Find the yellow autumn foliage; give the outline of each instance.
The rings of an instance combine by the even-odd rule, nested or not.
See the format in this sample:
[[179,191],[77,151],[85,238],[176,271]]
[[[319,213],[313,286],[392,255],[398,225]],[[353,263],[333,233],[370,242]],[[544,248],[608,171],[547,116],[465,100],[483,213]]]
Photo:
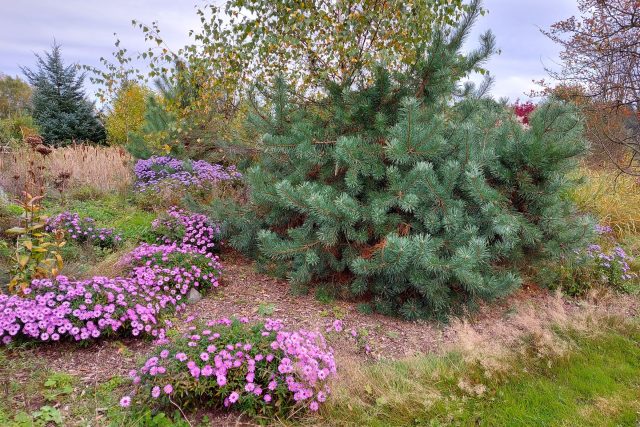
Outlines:
[[130,132],[138,132],[144,123],[144,117],[146,105],[146,99],[150,92],[149,90],[137,84],[130,83],[119,90],[113,105],[111,113],[107,117],[105,126],[107,133],[107,142],[111,145],[126,145],[129,141],[129,136]]

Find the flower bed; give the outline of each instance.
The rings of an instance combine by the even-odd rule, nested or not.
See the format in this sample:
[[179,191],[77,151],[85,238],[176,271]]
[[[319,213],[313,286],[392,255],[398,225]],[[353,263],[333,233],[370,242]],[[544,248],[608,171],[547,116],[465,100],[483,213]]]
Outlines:
[[96,246],[112,248],[122,241],[122,237],[115,232],[113,228],[101,228],[96,226],[94,219],[89,217],[81,218],[77,213],[63,212],[47,220],[45,228],[46,232],[52,232],[59,229],[65,232],[65,236],[79,243],[83,243],[87,242]]
[[64,276],[59,276],[54,280],[34,280],[30,288],[25,289],[26,297],[0,295],[0,336],[4,344],[8,344],[16,336],[43,341],[56,341],[67,336],[77,341],[95,338],[117,332],[129,332],[135,336],[145,333],[158,338],[164,338],[162,317],[171,312],[182,309],[187,296],[191,289],[207,290],[218,286],[220,266],[216,258],[211,254],[204,255],[191,252],[180,252],[180,259],[170,256],[157,261],[150,258],[138,258],[145,261],[144,265],[134,267],[128,277],[121,278],[94,277],[88,280],[72,281]]
[[140,191],[144,191],[158,187],[159,185],[173,187],[177,188],[182,187],[201,187],[223,181],[238,179],[241,175],[234,166],[225,167],[218,164],[212,164],[202,160],[193,161],[191,160],[182,160],[167,156],[154,156],[145,160],[138,160],[134,168],[134,171],[137,179],[136,186]]
[[246,319],[236,320],[222,319],[199,326],[192,325],[184,335],[158,348],[139,369],[130,373],[134,388],[130,396],[122,397],[121,406],[128,406],[133,401],[162,407],[174,403],[186,408],[194,408],[202,405],[218,408],[233,408],[252,416],[288,416],[302,409],[317,410],[330,391],[327,382],[337,372],[332,350],[327,345],[321,333],[302,330],[293,332],[285,331],[281,321],[268,319],[264,324],[248,324]]
[[126,277],[107,278],[98,276],[88,280],[72,281],[62,275],[53,280],[34,280],[23,296],[0,295],[0,338],[5,345],[17,337],[42,341],[55,341],[67,337],[77,341],[95,338],[119,332],[128,332],[135,336],[145,333],[158,338],[164,338],[163,316],[183,307],[186,297],[192,289],[203,291],[219,286],[218,279],[221,269],[218,257],[207,251],[213,248],[213,236],[207,233],[190,243],[176,242],[161,245],[141,244],[123,259],[130,269]]

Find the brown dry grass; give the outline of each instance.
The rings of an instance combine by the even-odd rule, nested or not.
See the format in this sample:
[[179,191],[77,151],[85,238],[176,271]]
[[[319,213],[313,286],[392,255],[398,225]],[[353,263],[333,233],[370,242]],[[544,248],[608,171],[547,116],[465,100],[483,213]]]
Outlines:
[[[132,160],[129,154],[120,147],[109,147],[82,145],[75,145],[56,149],[45,158],[45,178],[49,189],[53,189],[55,179],[62,174],[71,174],[66,183],[64,188],[69,189],[86,186],[94,188],[100,191],[119,191],[124,189],[131,183],[132,177],[131,165]],[[7,191],[14,194],[19,194],[24,187],[24,181],[27,169],[28,158],[26,149],[20,149],[9,153],[0,154],[0,185]]]
[[570,300],[563,296],[559,291],[547,297],[518,302],[514,305],[512,314],[502,319],[495,319],[491,322],[480,322],[476,324],[468,319],[453,319],[450,328],[455,338],[444,346],[442,350],[458,352],[469,362],[477,362],[488,371],[500,371],[510,366],[504,363],[515,352],[525,349],[529,350],[534,349],[539,356],[558,357],[571,350],[570,342],[559,337],[557,331],[576,331],[590,335],[607,329],[604,325],[612,319],[629,317],[637,310],[638,300],[632,296],[617,294],[603,288],[595,288],[581,300]]
[[584,183],[572,191],[569,196],[578,205],[580,209],[595,214],[601,224],[611,226],[617,235],[621,237],[640,234],[640,191],[640,181],[637,177],[621,174],[616,171],[604,169],[591,169],[582,167],[579,174],[584,178]]

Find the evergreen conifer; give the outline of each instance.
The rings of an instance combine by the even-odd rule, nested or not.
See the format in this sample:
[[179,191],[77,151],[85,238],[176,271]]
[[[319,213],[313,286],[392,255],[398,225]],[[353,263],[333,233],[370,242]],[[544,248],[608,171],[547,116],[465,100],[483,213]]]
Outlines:
[[270,117],[254,120],[263,128],[263,156],[245,175],[251,193],[246,204],[218,203],[212,210],[215,219],[223,221],[232,246],[284,267],[292,286],[303,289],[314,284],[332,284],[339,293],[370,301],[378,312],[414,319],[447,313],[454,307],[507,295],[522,284],[519,265],[547,257],[559,257],[570,252],[589,235],[590,223],[562,194],[573,183],[567,178],[579,155],[585,152],[581,118],[570,106],[555,102],[541,103],[525,128],[505,106],[471,89],[461,90],[459,81],[480,66],[495,49],[493,35],[485,33],[477,50],[463,55],[460,48],[479,12],[477,1],[456,29],[438,34],[419,56],[420,60],[405,73],[392,75],[381,68],[372,83],[357,87],[328,85],[329,96],[310,106],[292,103],[291,88],[279,80],[270,98]]
[[105,131],[103,126],[96,116],[93,103],[86,99],[83,87],[85,75],[79,74],[75,64],[65,65],[62,58],[60,46],[54,43],[51,52],[45,52],[44,58],[36,54],[37,64],[36,71],[25,67],[21,68],[34,89],[32,100],[33,108],[33,117],[46,144],[57,145],[68,143],[73,140],[80,141],[103,142],[106,137]]

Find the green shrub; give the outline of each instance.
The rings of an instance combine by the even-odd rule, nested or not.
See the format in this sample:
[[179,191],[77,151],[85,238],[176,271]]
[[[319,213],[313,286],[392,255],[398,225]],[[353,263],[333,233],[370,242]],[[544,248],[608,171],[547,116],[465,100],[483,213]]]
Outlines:
[[527,127],[518,122],[512,112],[499,103],[474,93],[457,102],[452,102],[458,82],[482,56],[492,51],[492,38],[483,38],[483,46],[469,58],[461,54],[461,42],[470,26],[465,22],[451,35],[428,47],[424,57],[405,75],[392,75],[382,70],[365,87],[327,87],[329,95],[309,108],[292,103],[289,89],[280,81],[272,97],[272,115],[261,122],[264,129],[262,158],[245,175],[251,196],[246,204],[218,203],[211,214],[221,222],[232,246],[285,267],[289,281],[295,289],[328,282],[357,298],[370,300],[378,312],[413,319],[446,314],[453,308],[506,295],[520,286],[519,265],[542,259],[556,259],[583,245],[591,232],[591,223],[563,196],[575,183],[566,177],[586,150],[581,118],[570,105],[549,101],[538,106]]
[[[135,389],[132,395],[140,405],[163,408],[168,408],[174,403],[185,409],[206,407],[222,409],[231,408],[252,416],[270,418],[283,416],[287,417],[301,413],[301,409],[317,410],[328,394],[327,381],[335,372],[335,364],[331,350],[327,346],[321,334],[307,331],[285,332],[280,321],[267,320],[265,324],[251,325],[239,320],[222,319],[199,326],[190,326],[188,332],[169,343],[158,347],[140,369],[130,373]],[[132,400],[128,395],[121,400],[121,406],[129,406]]]
[[22,144],[23,138],[22,129],[24,128],[33,131],[37,131],[37,127],[31,115],[19,114],[0,119],[0,145],[7,145],[11,147],[16,148]]

